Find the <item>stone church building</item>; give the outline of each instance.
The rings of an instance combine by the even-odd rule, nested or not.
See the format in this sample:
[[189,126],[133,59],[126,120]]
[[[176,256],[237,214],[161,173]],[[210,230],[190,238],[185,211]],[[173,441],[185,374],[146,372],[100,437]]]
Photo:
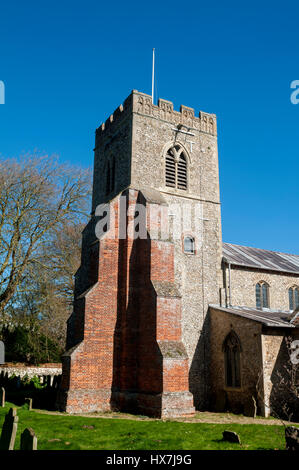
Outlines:
[[294,385],[298,377],[289,353],[299,335],[299,320],[296,310],[299,305],[299,256],[222,243],[218,163],[216,115],[201,112],[196,116],[192,108],[181,106],[180,111],[175,111],[171,102],[160,99],[155,106],[150,96],[134,90],[125,101],[96,131],[94,155],[94,175],[91,219],[83,231],[81,265],[76,274],[73,312],[68,321],[67,350],[63,357],[63,376],[57,404],[60,409],[72,413],[105,410],[119,410],[160,417],[191,415],[197,410],[230,410],[250,415],[257,409],[258,414],[266,416],[283,408],[294,409],[290,384],[283,388],[290,374]]

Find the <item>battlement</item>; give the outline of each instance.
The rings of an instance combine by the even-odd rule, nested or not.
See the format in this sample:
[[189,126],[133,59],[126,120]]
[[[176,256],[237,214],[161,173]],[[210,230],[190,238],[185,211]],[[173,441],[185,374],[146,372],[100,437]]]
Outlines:
[[216,115],[200,111],[198,117],[195,116],[195,113],[193,108],[182,105],[180,107],[180,111],[175,111],[172,102],[162,99],[158,99],[158,105],[154,105],[152,102],[152,98],[150,95],[133,90],[123,103],[109,116],[109,118],[96,129],[96,138],[102,138],[107,131],[113,132],[120,122],[127,114],[135,113],[148,116],[152,118],[169,122],[177,126],[183,125],[191,129],[217,136]]

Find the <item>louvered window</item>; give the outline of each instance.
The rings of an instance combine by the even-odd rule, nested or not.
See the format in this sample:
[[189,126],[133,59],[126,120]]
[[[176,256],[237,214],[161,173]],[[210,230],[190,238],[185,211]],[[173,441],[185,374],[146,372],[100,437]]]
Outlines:
[[166,186],[172,187],[176,187],[176,168],[175,157],[173,152],[171,148],[167,153],[166,158]]
[[177,166],[177,187],[180,189],[186,190],[187,188],[187,168],[186,157],[182,154],[181,153]]
[[168,150],[165,159],[165,176],[166,186],[175,188],[183,190],[187,190],[187,182],[188,178],[187,173],[187,158],[182,148],[178,145],[177,145]]

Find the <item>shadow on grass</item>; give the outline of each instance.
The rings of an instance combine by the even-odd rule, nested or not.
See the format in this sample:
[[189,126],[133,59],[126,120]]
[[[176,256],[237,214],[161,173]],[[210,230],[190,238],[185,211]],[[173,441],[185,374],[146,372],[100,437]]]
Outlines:
[[56,391],[46,389],[38,390],[33,390],[27,389],[29,390],[23,390],[15,391],[7,390],[6,395],[6,400],[18,406],[23,406],[25,403],[25,398],[32,398],[33,404],[33,408],[49,411],[54,411],[55,409]]

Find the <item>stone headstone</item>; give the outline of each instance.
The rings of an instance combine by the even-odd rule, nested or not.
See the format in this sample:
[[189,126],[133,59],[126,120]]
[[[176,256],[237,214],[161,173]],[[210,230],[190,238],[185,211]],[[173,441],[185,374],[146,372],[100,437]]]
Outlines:
[[293,426],[290,426],[285,428],[285,432],[286,448],[288,450],[299,450],[299,428],[297,428]]
[[32,409],[32,398],[25,398],[25,404],[28,404],[28,408],[30,412]]
[[26,428],[22,434],[21,435],[21,443],[20,450],[37,450],[37,437],[34,432],[31,428]]
[[0,449],[3,450],[13,450],[17,431],[18,422],[17,409],[15,408],[10,408],[9,412],[6,414],[4,423],[2,429],[0,440]]
[[5,407],[5,390],[2,386],[0,389],[0,405],[1,407]]
[[242,444],[241,443],[240,439],[237,433],[230,431],[224,431],[223,434],[223,440],[226,441],[234,443]]

